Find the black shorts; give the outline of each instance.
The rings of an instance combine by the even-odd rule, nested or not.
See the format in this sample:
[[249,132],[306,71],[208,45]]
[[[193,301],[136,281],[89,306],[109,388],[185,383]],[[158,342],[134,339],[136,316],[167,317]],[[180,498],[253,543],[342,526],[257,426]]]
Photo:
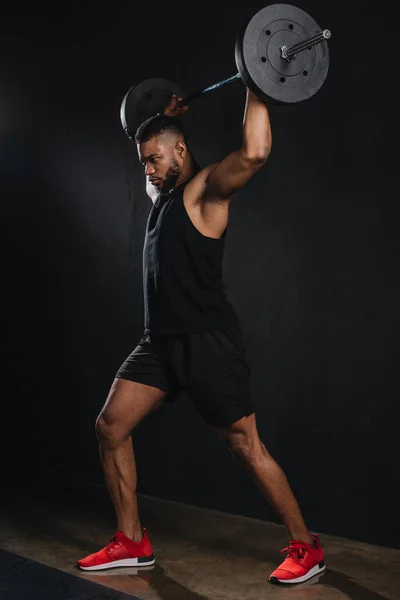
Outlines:
[[227,329],[162,336],[145,335],[117,372],[116,377],[126,379],[155,387],[167,392],[166,400],[173,401],[182,390],[188,392],[198,410],[208,424],[215,426],[226,426],[254,412],[250,392],[250,370],[246,361],[241,329],[238,325]]

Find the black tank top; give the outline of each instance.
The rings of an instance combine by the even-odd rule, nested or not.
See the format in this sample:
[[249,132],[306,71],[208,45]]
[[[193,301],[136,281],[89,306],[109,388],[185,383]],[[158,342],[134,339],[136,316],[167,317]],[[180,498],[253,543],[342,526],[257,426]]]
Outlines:
[[235,311],[226,298],[224,285],[222,279],[222,266],[226,231],[221,239],[215,239],[202,235],[191,221],[183,202],[183,194],[186,183],[170,191],[159,195],[150,212],[147,223],[143,252],[143,275],[145,326],[145,334],[156,334],[163,335],[227,328],[238,323]]

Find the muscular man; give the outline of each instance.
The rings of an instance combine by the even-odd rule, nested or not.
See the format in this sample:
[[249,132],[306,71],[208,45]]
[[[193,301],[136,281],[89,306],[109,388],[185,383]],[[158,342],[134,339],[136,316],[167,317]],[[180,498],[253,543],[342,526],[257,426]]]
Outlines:
[[178,116],[186,109],[177,109],[178,97],[173,97],[164,114],[150,118],[141,125],[135,135],[139,158],[145,169],[148,194],[154,203],[148,218],[143,255],[145,318],[144,337],[118,370],[107,399],[96,421],[102,467],[117,517],[117,531],[105,548],[77,562],[81,569],[96,570],[120,566],[151,565],[155,561],[146,529],[142,527],[139,519],[136,494],[137,479],[131,432],[139,422],[165,399],[172,400],[182,389],[187,391],[204,419],[226,441],[234,455],[250,473],[287,528],[290,539],[285,560],[268,578],[273,583],[300,583],[325,570],[322,548],[317,535],[309,532],[284,472],[268,452],[258,435],[254,410],[249,392],[249,370],[245,360],[241,329],[236,314],[226,297],[222,277],[222,264],[230,201],[233,195],[249,181],[266,162],[271,150],[271,130],[267,106],[247,89],[242,145],[220,161],[200,170],[188,149]]

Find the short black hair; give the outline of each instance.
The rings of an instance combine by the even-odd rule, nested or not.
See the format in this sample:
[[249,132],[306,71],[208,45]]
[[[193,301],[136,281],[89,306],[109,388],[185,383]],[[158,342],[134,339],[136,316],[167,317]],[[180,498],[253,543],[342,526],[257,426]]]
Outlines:
[[186,142],[186,138],[182,123],[179,118],[165,115],[157,115],[149,118],[142,123],[138,128],[135,135],[135,142],[138,144],[145,142],[156,136],[169,132],[181,135],[183,135],[185,143]]

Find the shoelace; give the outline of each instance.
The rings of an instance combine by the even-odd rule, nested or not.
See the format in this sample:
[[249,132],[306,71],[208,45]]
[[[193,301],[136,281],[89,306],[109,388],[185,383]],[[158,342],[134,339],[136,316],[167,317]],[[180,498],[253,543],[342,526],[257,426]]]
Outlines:
[[291,543],[289,547],[287,547],[280,551],[283,553],[286,552],[288,553],[286,557],[287,558],[291,558],[297,561],[303,559],[307,551],[307,549],[300,543]]
[[110,542],[107,547],[107,551],[109,554],[112,553],[118,548],[122,545],[121,542],[116,542],[116,534],[114,534],[110,540]]

